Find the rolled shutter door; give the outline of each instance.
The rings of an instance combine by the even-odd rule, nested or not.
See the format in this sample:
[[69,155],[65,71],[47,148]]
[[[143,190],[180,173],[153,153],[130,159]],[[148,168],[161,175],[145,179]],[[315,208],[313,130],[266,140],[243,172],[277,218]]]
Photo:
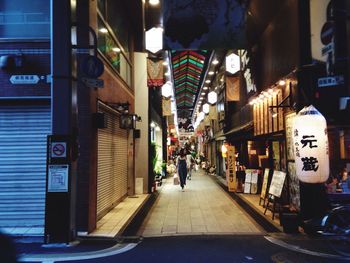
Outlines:
[[0,227],[44,227],[45,203],[46,171],[46,146],[47,136],[51,131],[51,125],[50,106],[37,106],[0,106]]
[[97,218],[99,219],[115,206],[119,202],[120,202],[127,193],[127,131],[120,128],[119,125],[119,119],[120,117],[118,113],[104,104],[100,103],[99,106],[99,111],[105,114],[107,125],[107,127],[98,130],[98,169],[97,192]]

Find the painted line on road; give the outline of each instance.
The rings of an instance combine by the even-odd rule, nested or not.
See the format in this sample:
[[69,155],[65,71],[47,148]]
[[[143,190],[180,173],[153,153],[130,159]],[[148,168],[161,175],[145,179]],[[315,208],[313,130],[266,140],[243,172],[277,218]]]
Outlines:
[[92,259],[111,256],[123,253],[135,248],[138,244],[134,243],[130,243],[122,247],[118,244],[112,247],[105,249],[97,251],[89,252],[84,252],[65,254],[45,254],[23,255],[19,257],[19,262],[29,262],[38,261],[44,263],[51,263],[59,261],[64,261],[85,260]]
[[298,246],[289,244],[285,242],[275,238],[274,237],[264,236],[265,239],[274,244],[296,252],[298,252],[309,255],[327,258],[338,259],[346,260],[350,260],[350,258],[349,257],[345,257],[338,255],[331,254],[318,252],[313,251],[301,248]]

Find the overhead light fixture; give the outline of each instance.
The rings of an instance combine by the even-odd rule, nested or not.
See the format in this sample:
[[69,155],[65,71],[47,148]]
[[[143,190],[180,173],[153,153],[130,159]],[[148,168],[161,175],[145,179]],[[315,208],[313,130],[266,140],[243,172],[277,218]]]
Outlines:
[[201,95],[205,95],[207,93],[203,92],[202,91]]
[[116,47],[115,47],[111,49],[113,50],[113,51],[118,53],[122,50],[120,48]]
[[285,80],[280,80],[279,83],[280,86],[284,86],[286,84]]
[[162,63],[164,66],[168,66],[169,65],[168,61],[163,61],[163,63]]
[[207,80],[204,82],[209,84],[211,81],[209,80]]
[[149,4],[155,6],[155,5],[159,5],[160,1],[158,0],[149,0]]
[[214,71],[211,71],[207,73],[210,75],[214,75]]
[[216,65],[220,62],[216,59],[214,59],[212,62],[213,65]]
[[204,85],[203,90],[208,90],[208,88],[209,87],[205,86]]
[[105,28],[101,28],[100,27],[99,32],[104,33],[108,33],[108,30]]

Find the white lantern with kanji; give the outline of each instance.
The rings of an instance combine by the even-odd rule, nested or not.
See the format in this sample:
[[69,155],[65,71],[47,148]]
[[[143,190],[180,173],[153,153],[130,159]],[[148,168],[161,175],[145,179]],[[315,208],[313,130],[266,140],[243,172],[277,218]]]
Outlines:
[[327,124],[325,119],[321,113],[317,111],[317,109],[311,105],[312,106],[305,107],[295,116],[293,124],[293,131],[292,129],[295,158],[296,173],[300,181],[307,183],[323,183],[328,179],[330,171],[329,166],[329,154],[327,130]]

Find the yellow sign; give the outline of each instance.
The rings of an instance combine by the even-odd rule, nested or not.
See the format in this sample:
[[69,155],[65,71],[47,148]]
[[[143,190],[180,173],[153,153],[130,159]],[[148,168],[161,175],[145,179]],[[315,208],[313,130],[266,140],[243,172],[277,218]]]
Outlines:
[[237,187],[236,176],[235,161],[236,163],[235,154],[235,147],[233,146],[227,146],[227,162],[226,177],[229,191],[232,192],[236,191]]

